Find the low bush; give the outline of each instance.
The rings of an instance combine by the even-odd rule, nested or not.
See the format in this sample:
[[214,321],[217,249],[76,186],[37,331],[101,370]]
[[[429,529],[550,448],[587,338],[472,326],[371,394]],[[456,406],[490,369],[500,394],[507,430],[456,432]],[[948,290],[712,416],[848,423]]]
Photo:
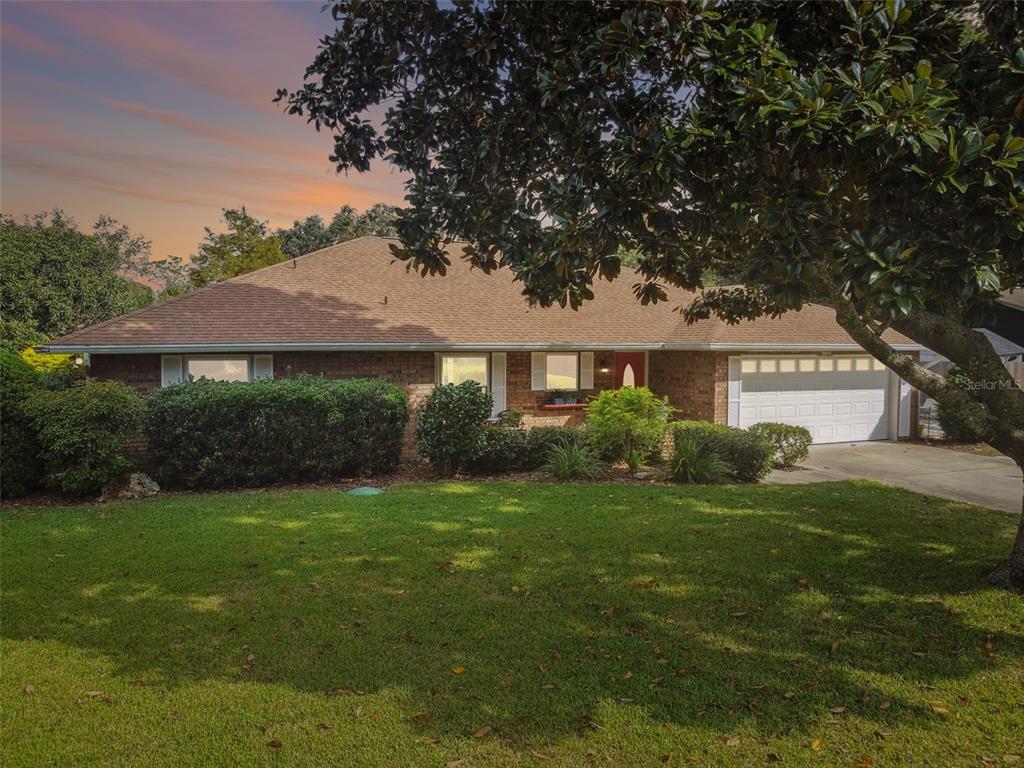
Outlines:
[[420,411],[415,436],[419,452],[440,474],[447,475],[469,466],[477,460],[484,448],[485,436],[485,422],[491,414],[492,400],[490,394],[474,381],[466,381],[460,384],[448,384],[436,386]]
[[570,439],[553,445],[549,449],[544,469],[557,479],[563,481],[588,480],[596,480],[604,474],[606,468],[604,463],[590,447],[582,442]]
[[553,448],[567,443],[582,444],[586,443],[586,431],[580,427],[554,426],[537,426],[527,431],[527,448],[524,463],[524,469],[534,469],[545,465]]
[[[987,429],[981,425],[975,424],[964,419],[954,412],[938,404],[937,411],[939,423],[943,431],[949,439],[959,442],[973,443],[986,441],[990,436]],[[973,383],[969,376],[958,366],[953,366],[946,374],[947,381],[964,390],[968,390],[972,387]]]
[[144,408],[143,400],[125,384],[112,381],[91,381],[60,391],[42,391],[33,393],[26,406],[37,428],[46,464],[46,480],[48,485],[70,495],[83,496],[98,494],[109,484],[118,482],[126,476],[133,464],[126,454],[127,443],[138,436]]
[[762,438],[742,429],[704,421],[678,421],[672,425],[674,442],[687,437],[695,439],[706,449],[710,451],[729,467],[731,476],[741,482],[756,482],[763,478],[771,468],[772,449]]
[[0,351],[0,497],[13,498],[37,489],[43,479],[43,464],[36,426],[26,407],[27,402],[32,394],[40,390],[42,385],[39,374],[22,358],[10,351]]
[[706,445],[704,441],[693,435],[683,434],[676,436],[669,462],[669,472],[672,479],[684,483],[708,484],[720,482],[729,477],[732,471],[731,467],[724,462],[713,449]]
[[808,457],[810,445],[814,442],[810,431],[803,427],[786,424],[770,422],[762,422],[749,427],[749,432],[762,438],[772,449],[772,462],[775,466],[783,468],[790,468],[803,461]]
[[528,463],[528,432],[521,429],[502,427],[500,424],[486,429],[478,454],[466,464],[474,472],[482,474],[498,474],[525,468]]
[[380,379],[353,379],[331,380],[305,375],[292,378],[246,382],[197,381],[156,390],[148,400],[145,419],[150,451],[161,482],[175,487],[201,488],[245,486],[284,481],[303,482],[356,474],[375,474],[391,470],[398,464],[408,413],[406,396],[401,388]]
[[646,388],[626,387],[614,390],[604,390],[587,405],[587,434],[592,446],[604,459],[611,460],[627,459],[634,463],[659,455],[661,451],[667,424],[667,419],[672,410],[666,398],[659,398]]

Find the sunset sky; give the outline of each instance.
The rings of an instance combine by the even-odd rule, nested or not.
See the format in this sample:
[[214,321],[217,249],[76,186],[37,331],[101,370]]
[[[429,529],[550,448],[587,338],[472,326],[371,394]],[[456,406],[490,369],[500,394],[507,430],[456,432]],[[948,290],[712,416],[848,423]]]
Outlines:
[[245,205],[251,213],[279,227],[316,212],[326,217],[346,202],[361,210],[378,201],[401,203],[403,176],[383,162],[366,174],[337,175],[328,159],[332,143],[299,118],[286,116],[272,100],[278,87],[296,87],[315,52],[317,39],[332,28],[329,15],[320,13],[322,2],[6,2],[2,2],[0,136],[2,143],[2,212],[13,216],[61,207],[87,229],[100,213],[111,215],[152,241],[152,258],[191,255],[206,226],[218,227],[221,208]]

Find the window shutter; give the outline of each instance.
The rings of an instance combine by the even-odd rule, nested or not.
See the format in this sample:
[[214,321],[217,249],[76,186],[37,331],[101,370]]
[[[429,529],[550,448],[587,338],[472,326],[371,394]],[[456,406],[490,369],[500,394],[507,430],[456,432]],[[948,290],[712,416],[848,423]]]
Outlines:
[[258,354],[253,356],[253,380],[262,379],[273,379],[273,354]]
[[546,390],[546,353],[542,352],[534,352],[532,355],[532,373],[531,390]]
[[579,368],[580,372],[579,379],[579,389],[584,390],[594,389],[594,352],[581,352],[579,358]]
[[496,416],[507,408],[506,401],[506,353],[502,352],[498,353],[491,353],[491,393],[493,401],[492,416]]
[[174,384],[181,383],[183,379],[182,374],[182,356],[178,355],[161,355],[161,387],[165,387]]

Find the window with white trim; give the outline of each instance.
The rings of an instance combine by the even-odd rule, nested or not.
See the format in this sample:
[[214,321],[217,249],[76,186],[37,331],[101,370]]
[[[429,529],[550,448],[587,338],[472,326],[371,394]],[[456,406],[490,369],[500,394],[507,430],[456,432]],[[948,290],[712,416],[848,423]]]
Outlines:
[[475,381],[482,387],[487,389],[489,385],[489,355],[485,354],[477,355],[440,355],[440,384],[458,384],[468,381]]
[[185,380],[198,380],[203,378],[216,381],[245,382],[250,381],[252,368],[250,356],[238,357],[213,358],[205,357],[185,357]]
[[575,353],[548,353],[546,357],[545,384],[547,390],[574,390],[579,389],[579,355]]
[[273,355],[268,353],[250,355],[161,355],[161,386],[164,386],[203,379],[218,381],[241,382],[273,378]]

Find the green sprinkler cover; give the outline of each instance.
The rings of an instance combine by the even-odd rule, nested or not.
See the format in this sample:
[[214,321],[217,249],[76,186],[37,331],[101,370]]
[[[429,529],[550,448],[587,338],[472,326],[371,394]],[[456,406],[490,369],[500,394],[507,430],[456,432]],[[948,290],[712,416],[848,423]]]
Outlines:
[[383,490],[376,487],[365,486],[361,487],[357,487],[347,491],[347,495],[360,496],[368,496],[377,495],[383,493]]

